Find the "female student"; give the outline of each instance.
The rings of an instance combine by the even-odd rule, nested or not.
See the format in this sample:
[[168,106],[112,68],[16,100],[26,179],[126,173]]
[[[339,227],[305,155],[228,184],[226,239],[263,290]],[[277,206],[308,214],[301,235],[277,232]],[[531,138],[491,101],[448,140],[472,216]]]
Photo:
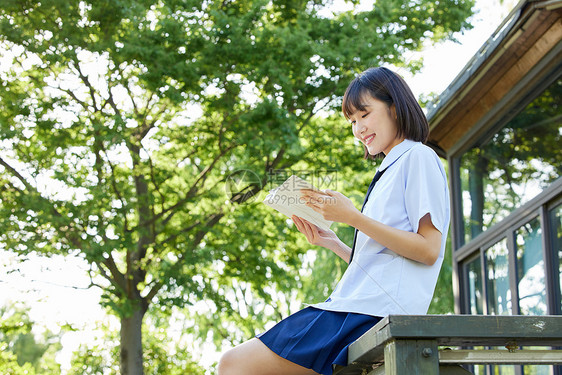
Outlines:
[[446,175],[439,158],[430,148],[424,145],[429,133],[428,123],[412,92],[400,76],[385,68],[371,68],[362,73],[350,83],[344,95],[342,108],[345,116],[350,121],[353,134],[364,145],[365,157],[385,156],[368,191],[361,212],[342,194],[332,190],[321,191],[303,190],[302,194],[308,205],[329,220],[348,224],[356,228],[354,242],[351,248],[342,242],[333,231],[323,230],[299,217],[292,218],[298,230],[304,234],[310,243],[330,249],[350,265],[327,301],[306,308],[281,321],[270,330],[227,352],[222,356],[218,369],[219,375],[331,374],[334,364],[347,365],[347,346],[359,337],[385,316],[392,314],[426,314],[429,306],[442,262],[449,222],[449,198]]

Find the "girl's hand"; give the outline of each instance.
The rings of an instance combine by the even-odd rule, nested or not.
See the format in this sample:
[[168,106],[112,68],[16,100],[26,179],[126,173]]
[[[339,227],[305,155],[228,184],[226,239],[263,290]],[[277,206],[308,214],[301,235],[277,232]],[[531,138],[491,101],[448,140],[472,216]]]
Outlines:
[[299,231],[305,235],[309,243],[327,248],[332,249],[338,244],[339,240],[337,236],[333,231],[329,230],[324,230],[304,219],[293,215],[292,219],[296,226]]
[[302,198],[306,200],[306,205],[323,215],[324,219],[348,224],[351,218],[360,212],[354,205],[351,200],[339,192],[330,190],[321,191],[309,189],[301,189]]

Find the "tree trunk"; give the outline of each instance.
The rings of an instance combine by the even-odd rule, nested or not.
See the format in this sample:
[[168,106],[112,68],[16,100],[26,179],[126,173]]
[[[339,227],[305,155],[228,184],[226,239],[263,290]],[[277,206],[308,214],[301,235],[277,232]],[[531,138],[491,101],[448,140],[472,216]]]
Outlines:
[[484,175],[486,172],[487,164],[487,160],[480,155],[476,164],[470,172],[469,177],[469,191],[471,199],[471,209],[470,222],[471,238],[474,238],[483,231],[484,201],[485,197],[484,196]]
[[143,362],[142,339],[142,323],[144,315],[143,308],[137,307],[130,317],[121,317],[120,342],[120,363],[121,375],[143,375]]

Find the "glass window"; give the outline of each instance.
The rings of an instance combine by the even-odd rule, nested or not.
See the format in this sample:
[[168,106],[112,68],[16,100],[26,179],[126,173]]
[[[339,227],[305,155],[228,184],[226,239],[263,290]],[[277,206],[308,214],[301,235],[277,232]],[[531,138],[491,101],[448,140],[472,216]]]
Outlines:
[[[544,365],[524,365],[523,368],[522,374],[527,375],[552,375],[552,366]],[[516,368],[521,366],[505,365],[501,365],[499,366],[491,366],[491,374],[496,375],[516,375]],[[505,349],[499,347],[495,349]]]
[[[524,366],[523,367],[523,374],[526,375],[549,375],[553,374],[552,367],[553,366],[543,365],[526,365]],[[542,349],[544,348],[539,348]]]
[[487,298],[488,314],[493,315],[510,315],[512,311],[511,296],[509,281],[508,249],[506,239],[503,239],[486,250],[486,276]]
[[554,208],[550,212],[550,219],[552,231],[551,237],[552,239],[552,254],[558,259],[555,259],[555,264],[558,264],[558,274],[555,276],[559,278],[558,279],[559,288],[557,292],[558,294],[558,300],[560,304],[559,309],[560,307],[559,313],[562,312],[562,298],[560,292],[562,289],[562,221],[562,204],[560,204]]
[[535,218],[517,229],[516,233],[517,257],[517,272],[520,313],[524,315],[547,315],[547,310],[545,276],[545,269],[543,255],[543,246],[542,231],[539,218]]
[[[488,366],[484,365],[473,365],[472,369],[471,370],[473,375],[487,375],[486,368]],[[479,349],[481,350],[485,348],[483,347],[474,347],[474,349]]]
[[504,218],[515,209],[529,201],[562,175],[562,154],[559,149],[562,142],[562,79],[560,78],[553,83],[501,129],[478,143],[461,157],[460,166],[463,224],[461,238],[462,244],[466,243],[491,226]]
[[[500,365],[496,366],[492,366],[492,371],[490,372],[494,375],[515,375],[515,366],[509,365]],[[501,348],[496,348],[499,349]]]
[[465,268],[468,279],[468,286],[469,302],[470,314],[483,314],[482,270],[480,259],[480,257],[478,257],[473,260],[467,263]]

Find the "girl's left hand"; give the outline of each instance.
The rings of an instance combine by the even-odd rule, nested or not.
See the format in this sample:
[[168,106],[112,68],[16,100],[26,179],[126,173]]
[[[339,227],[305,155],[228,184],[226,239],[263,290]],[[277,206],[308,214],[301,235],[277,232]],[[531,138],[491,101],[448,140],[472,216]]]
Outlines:
[[359,212],[350,199],[337,191],[327,190],[322,191],[309,189],[301,189],[302,198],[306,200],[306,205],[323,215],[324,219],[337,222],[346,223],[355,214]]

